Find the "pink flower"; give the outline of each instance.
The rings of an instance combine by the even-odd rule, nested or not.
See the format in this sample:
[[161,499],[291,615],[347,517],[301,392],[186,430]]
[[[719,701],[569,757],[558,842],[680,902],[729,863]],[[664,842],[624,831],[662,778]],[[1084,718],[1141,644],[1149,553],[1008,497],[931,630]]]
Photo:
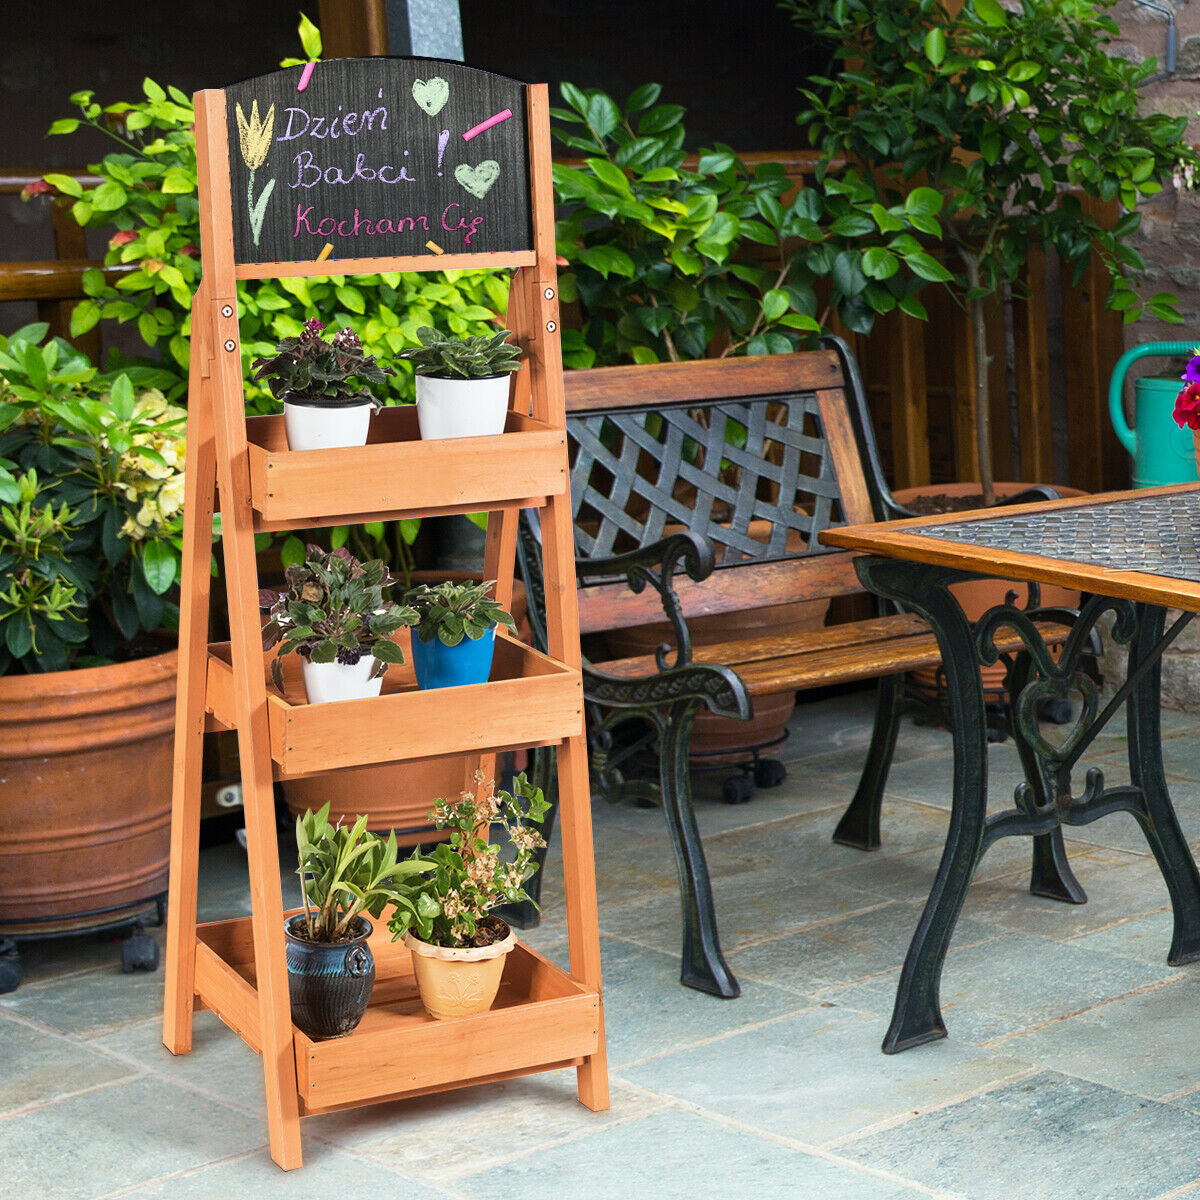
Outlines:
[[179,253],[185,256],[194,258],[200,256],[200,248],[192,243],[188,243],[180,248]]
[[137,234],[131,230],[123,230],[114,234],[109,243],[110,249],[115,249],[130,242],[136,240]]
[[47,194],[53,191],[52,185],[43,179],[39,179],[32,182],[22,189],[20,197],[24,200],[28,200],[37,195]]
[[1190,384],[1200,383],[1200,348],[1198,348],[1189,362],[1182,377],[1183,381]]

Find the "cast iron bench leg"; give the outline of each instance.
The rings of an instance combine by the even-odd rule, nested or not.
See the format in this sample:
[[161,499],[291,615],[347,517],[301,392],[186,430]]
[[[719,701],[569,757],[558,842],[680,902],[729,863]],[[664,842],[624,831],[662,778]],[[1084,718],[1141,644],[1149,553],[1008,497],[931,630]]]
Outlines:
[[880,820],[884,791],[897,739],[903,707],[905,675],[898,674],[880,678],[871,740],[860,781],[855,794],[835,829],[832,840],[836,843],[864,850],[875,850],[881,846]]
[[720,948],[710,879],[692,803],[688,754],[692,726],[700,704],[696,701],[683,701],[672,705],[663,722],[660,755],[660,771],[662,806],[675,852],[680,884],[683,923],[681,982],[686,986],[727,998],[738,997],[741,988],[725,961]]

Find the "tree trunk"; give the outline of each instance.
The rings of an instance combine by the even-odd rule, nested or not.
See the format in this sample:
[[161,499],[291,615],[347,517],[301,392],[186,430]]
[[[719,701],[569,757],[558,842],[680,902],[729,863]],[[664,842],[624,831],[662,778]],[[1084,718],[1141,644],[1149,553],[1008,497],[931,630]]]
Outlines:
[[[988,353],[983,298],[978,296],[969,302],[972,329],[974,336],[976,444],[980,483],[985,507],[993,505],[996,499],[992,463],[990,417],[989,372],[991,358]],[[971,255],[963,254],[971,289],[976,292],[981,284],[978,259]]]

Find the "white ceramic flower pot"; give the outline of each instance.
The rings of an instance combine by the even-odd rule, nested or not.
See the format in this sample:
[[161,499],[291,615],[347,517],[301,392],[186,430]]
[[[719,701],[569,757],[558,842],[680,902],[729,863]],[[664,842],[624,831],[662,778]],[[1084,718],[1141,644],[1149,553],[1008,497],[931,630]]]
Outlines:
[[284,418],[287,441],[290,450],[316,450],[365,445],[367,439],[372,411],[372,401],[368,399],[359,405],[335,407],[320,407],[284,400]]
[[304,683],[309,704],[375,697],[381,694],[383,677],[369,678],[376,661],[372,655],[364,655],[356,664],[348,665],[337,663],[313,663],[301,658]]
[[416,380],[417,412],[421,439],[426,440],[493,435],[503,433],[508,407],[511,376],[504,374],[490,378],[466,380],[447,379],[417,375]]

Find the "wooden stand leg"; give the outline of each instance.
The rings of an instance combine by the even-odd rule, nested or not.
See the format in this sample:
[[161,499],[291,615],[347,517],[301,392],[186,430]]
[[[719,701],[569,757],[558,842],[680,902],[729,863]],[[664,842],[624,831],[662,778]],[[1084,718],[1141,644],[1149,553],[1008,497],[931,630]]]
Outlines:
[[[187,430],[188,463],[186,476],[179,648],[179,669],[176,711],[166,955],[163,1042],[174,1055],[191,1050],[194,982],[199,841],[212,534],[216,474],[211,385],[211,342],[195,328],[189,382],[189,408]],[[201,299],[193,311],[193,321],[199,326]]]
[[558,782],[560,802],[559,817],[563,849],[569,953],[572,975],[600,993],[598,1015],[598,1049],[577,1068],[578,1096],[582,1104],[595,1111],[606,1110],[610,1105],[601,978],[600,954],[588,772],[585,738],[581,735],[569,739],[560,747],[557,757]]

